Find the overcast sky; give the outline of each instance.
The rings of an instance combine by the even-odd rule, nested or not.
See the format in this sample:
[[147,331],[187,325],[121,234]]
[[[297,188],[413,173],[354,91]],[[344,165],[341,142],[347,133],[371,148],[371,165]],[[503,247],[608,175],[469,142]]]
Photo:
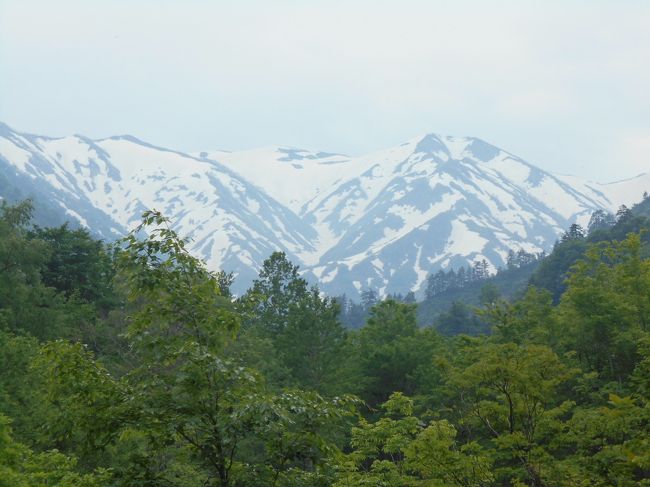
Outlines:
[[223,1],[105,0],[0,0],[0,120],[19,130],[56,136],[79,133],[95,138],[128,133],[155,144],[187,151],[251,148],[268,145],[287,145],[356,155],[395,145],[422,133],[478,136],[545,169],[608,182],[650,171],[650,1],[465,1],[369,0]]

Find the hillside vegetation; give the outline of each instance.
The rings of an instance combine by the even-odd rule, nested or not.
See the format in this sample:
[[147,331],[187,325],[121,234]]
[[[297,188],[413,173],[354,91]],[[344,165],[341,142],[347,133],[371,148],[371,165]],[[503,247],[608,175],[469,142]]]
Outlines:
[[438,315],[427,327],[418,326],[418,313],[436,308],[432,303],[417,304],[390,299],[372,302],[364,326],[354,331],[341,325],[339,300],[323,296],[317,287],[310,287],[283,253],[271,254],[250,289],[238,299],[230,295],[231,274],[211,272],[191,254],[160,212],[145,212],[140,227],[113,247],[92,239],[86,229],[44,228],[32,226],[30,202],[0,207],[0,486],[339,486],[650,486],[650,265],[647,228],[649,200],[586,235],[574,227],[534,269],[522,266],[480,283],[479,300],[465,287],[452,300],[469,306],[477,326],[443,327]]

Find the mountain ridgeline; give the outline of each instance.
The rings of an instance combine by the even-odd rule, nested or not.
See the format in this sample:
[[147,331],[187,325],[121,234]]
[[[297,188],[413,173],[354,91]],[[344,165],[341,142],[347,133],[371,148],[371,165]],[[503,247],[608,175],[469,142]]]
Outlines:
[[424,296],[427,276],[440,270],[447,272],[485,260],[492,272],[506,266],[510,250],[536,254],[550,250],[563,231],[574,223],[586,225],[593,211],[615,212],[621,204],[632,205],[650,185],[650,174],[611,184],[590,183],[573,177],[550,174],[501,149],[476,138],[430,135],[420,136],[395,147],[359,157],[281,147],[236,152],[216,151],[190,154],[157,147],[127,135],[94,140],[79,135],[56,138],[21,133],[0,124],[0,196],[10,201],[33,198],[37,223],[72,221],[91,230],[95,236],[110,240],[122,237],[137,224],[143,211],[155,208],[170,218],[175,231],[190,238],[189,250],[212,268],[234,272],[233,292],[240,295],[248,288],[269,255],[280,250],[301,267],[304,277],[330,296],[345,295],[359,302],[362,292],[373,288],[381,297],[412,292]]

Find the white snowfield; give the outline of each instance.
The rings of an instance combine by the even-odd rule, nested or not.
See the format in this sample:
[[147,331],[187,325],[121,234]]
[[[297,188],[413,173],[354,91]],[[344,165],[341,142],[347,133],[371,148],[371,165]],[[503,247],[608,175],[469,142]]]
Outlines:
[[235,292],[246,289],[264,261],[274,250],[282,250],[328,293],[355,296],[369,286],[383,293],[419,291],[429,272],[469,264],[478,259],[486,259],[493,269],[503,264],[509,249],[537,252],[549,249],[570,223],[586,224],[592,212],[600,208],[613,212],[622,204],[630,206],[641,199],[643,192],[650,189],[650,173],[608,185],[546,172],[480,139],[426,134],[398,146],[359,157],[284,147],[272,147],[235,152],[215,151],[190,154],[156,147],[126,135],[94,141],[79,135],[54,138],[19,133],[0,123],[0,176],[27,195],[47,202],[107,239],[119,237],[138,224],[142,211],[153,208],[163,211],[180,234],[191,238],[191,250],[211,267],[237,273]]

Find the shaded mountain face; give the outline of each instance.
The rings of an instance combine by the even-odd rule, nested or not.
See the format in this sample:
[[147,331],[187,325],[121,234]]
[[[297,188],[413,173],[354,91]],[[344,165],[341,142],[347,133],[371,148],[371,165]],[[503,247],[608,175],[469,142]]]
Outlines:
[[206,261],[210,268],[236,272],[235,292],[242,292],[254,278],[264,259],[276,250],[282,250],[329,294],[345,293],[355,298],[369,286],[382,293],[418,291],[429,272],[486,259],[493,269],[503,264],[510,248],[536,252],[549,249],[571,222],[586,223],[594,209],[615,210],[619,205],[635,203],[650,186],[650,175],[604,185],[542,171],[517,157],[476,138],[429,135],[416,138],[397,147],[356,158],[337,154],[282,147],[235,152],[218,151],[189,154],[153,146],[127,135],[94,141],[79,135],[55,139],[16,132],[0,124],[0,195],[6,198],[33,197],[55,225],[65,218],[74,219],[104,239],[118,238],[136,225],[144,209],[157,208],[172,220],[175,231],[192,239],[190,250]]

